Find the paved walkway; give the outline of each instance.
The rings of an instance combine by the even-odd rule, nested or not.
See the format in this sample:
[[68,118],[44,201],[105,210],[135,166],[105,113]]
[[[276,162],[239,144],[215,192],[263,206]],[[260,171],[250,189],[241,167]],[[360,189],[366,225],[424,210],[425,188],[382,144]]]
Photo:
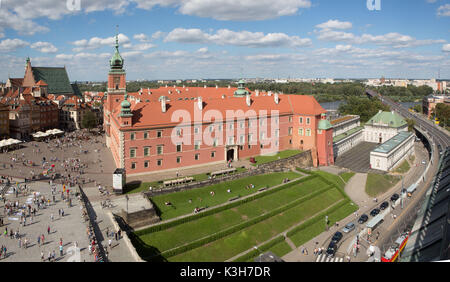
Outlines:
[[[81,180],[84,179],[86,183],[82,185],[85,192],[94,210],[98,228],[104,233],[98,237],[100,243],[105,247],[110,243],[105,231],[108,227],[110,231],[114,231],[112,219],[108,214],[109,210],[101,208],[100,201],[104,201],[108,196],[101,194],[98,189],[97,184],[110,190],[112,183],[112,173],[115,168],[112,156],[104,142],[104,136],[95,136],[86,132],[67,133],[64,137],[45,142],[25,142],[20,149],[0,154],[0,175],[17,178],[23,182],[23,177],[29,177],[43,173],[43,157],[47,161],[46,168],[53,164],[57,173]],[[9,255],[5,260],[22,261],[39,261],[41,248],[46,258],[48,251],[55,250],[58,258],[59,250],[56,245],[59,241],[59,236],[63,237],[64,244],[68,244],[77,241],[80,248],[87,250],[88,243],[83,241],[87,239],[87,223],[79,224],[82,220],[78,202],[73,201],[74,207],[65,209],[66,215],[63,220],[50,221],[50,210],[56,219],[58,215],[58,208],[64,206],[63,202],[59,202],[47,209],[41,210],[36,217],[35,223],[19,230],[25,229],[26,233],[22,235],[31,240],[30,248],[22,251],[18,247],[18,241],[9,239],[4,242],[4,235],[0,236],[0,242],[7,245]],[[111,241],[113,248],[108,248],[110,261],[136,261],[131,249],[122,239],[117,242]],[[57,233],[50,233],[48,242],[53,241],[40,248],[31,245],[36,243],[37,233],[46,233],[48,224]],[[48,182],[44,181],[34,181],[29,184],[33,189],[46,195],[50,190]],[[73,166],[64,167],[65,161],[74,158],[78,159],[80,164],[87,166],[83,171],[73,170]],[[16,229],[19,225],[18,221],[14,219],[10,221],[4,220],[8,228]],[[81,261],[93,261],[92,257],[84,254],[82,250],[81,255]],[[69,258],[65,256],[60,259],[64,261]],[[115,199],[116,195],[110,195],[111,199]],[[63,185],[58,185],[59,192]],[[24,165],[31,162],[35,165]],[[70,246],[64,245],[65,249]],[[83,139],[78,139],[80,135]]]
[[[73,191],[71,192],[72,206],[68,208],[68,204],[61,199],[62,185],[57,185],[56,190],[55,203],[52,198],[51,189],[49,184],[40,182],[36,182],[27,184],[31,191],[29,195],[23,195],[15,196],[11,188],[6,195],[6,203],[9,201],[13,202],[18,201],[19,205],[29,204],[33,207],[38,207],[32,202],[34,192],[39,193],[39,196],[43,196],[47,199],[51,199],[50,205],[38,210],[31,223],[31,217],[26,217],[26,226],[20,225],[20,213],[15,213],[9,216],[2,213],[5,226],[1,227],[0,245],[5,245],[7,248],[7,257],[1,260],[16,262],[22,261],[31,262],[37,262],[41,261],[41,251],[47,260],[49,252],[55,251],[56,255],[56,261],[78,261],[78,257],[74,256],[75,252],[71,253],[71,248],[77,241],[78,247],[81,248],[79,261],[93,262],[94,258],[89,254],[88,249],[89,242],[87,234],[87,223],[82,219],[80,207],[81,205],[76,198]],[[19,239],[13,239],[4,235],[5,228],[9,231],[18,231],[23,246],[19,249]],[[43,235],[46,244],[38,243],[37,237]],[[63,255],[61,256],[59,250],[59,244],[61,238],[63,245]],[[29,243],[27,248],[24,247],[24,243],[25,237]],[[58,210],[64,209],[64,216],[60,216]],[[1,209],[5,206],[1,200]],[[50,226],[50,232],[47,231]]]

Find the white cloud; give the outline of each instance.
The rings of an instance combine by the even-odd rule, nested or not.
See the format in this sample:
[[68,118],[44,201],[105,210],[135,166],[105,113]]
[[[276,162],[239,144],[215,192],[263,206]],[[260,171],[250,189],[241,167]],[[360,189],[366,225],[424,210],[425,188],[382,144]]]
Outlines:
[[419,46],[437,44],[446,42],[445,40],[439,39],[434,40],[432,39],[420,40],[415,38],[408,35],[404,35],[399,33],[393,32],[381,35],[362,34],[360,37],[352,33],[327,29],[323,29],[315,33],[319,33],[317,37],[319,40],[337,42],[345,42],[353,44],[368,44],[387,45],[391,46],[395,48],[403,48]]
[[4,0],[1,1],[0,14],[0,32],[9,28],[25,35],[33,35],[36,33],[48,32],[49,28],[36,23],[35,19],[42,18],[46,18],[52,20],[59,20],[63,17],[68,15],[79,14],[83,12],[90,13],[95,11],[112,10],[118,13],[122,13],[129,4],[130,0],[103,0],[89,1],[81,0],[79,10],[77,5],[69,5],[73,2],[69,0],[41,0],[37,1],[33,0]]
[[221,45],[228,45],[252,47],[291,47],[289,48],[309,46],[311,45],[311,40],[307,38],[301,38],[297,36],[292,36],[282,33],[270,33],[266,34],[259,32],[240,31],[238,32],[225,29],[218,30],[215,34],[206,33],[199,29],[192,29],[176,28],[169,33],[164,40],[166,42],[198,43],[204,44],[205,43]]
[[450,52],[450,44],[445,44],[444,46],[443,44],[442,51],[446,52]]
[[58,50],[52,43],[48,42],[43,42],[39,41],[39,42],[32,43],[30,47],[39,51],[43,53],[56,53]]
[[[114,36],[113,37],[103,38],[98,37],[94,37],[88,40],[87,39],[83,39],[72,42],[72,44],[76,46],[77,47],[72,50],[75,52],[79,52],[87,49],[90,50],[99,48],[105,46],[114,46],[116,40]],[[127,36],[123,34],[119,34],[118,36],[119,44],[127,44],[131,41],[130,40]],[[127,47],[131,47],[131,45],[126,45]]]
[[140,41],[141,42],[149,42],[150,40],[148,36],[142,33],[141,34],[137,34],[133,36],[133,38]]
[[29,43],[20,39],[6,39],[0,42],[0,52],[12,52],[20,48],[21,48],[25,47],[29,45]]
[[139,44],[132,46],[128,47],[132,49],[135,51],[144,51],[149,49],[152,48],[156,47],[156,45],[149,43],[141,43],[143,44]]
[[337,20],[330,20],[326,22],[315,26],[318,28],[323,29],[351,29],[352,27],[352,23],[350,22],[344,22]]
[[450,16],[450,4],[446,4],[441,6],[437,9],[437,15],[440,16]]
[[202,54],[208,53],[208,48],[206,47],[201,47],[203,48],[199,48],[196,52]]
[[147,9],[151,9],[156,6],[168,7],[166,6],[177,7],[180,14],[202,17],[212,18],[218,20],[224,20],[249,21],[271,19],[286,16],[290,16],[296,14],[299,9],[311,7],[311,0],[279,0],[275,1],[271,0],[217,0],[213,1],[195,0],[133,0],[138,4],[138,8]]
[[152,39],[155,40],[156,40],[163,37],[163,35],[164,37],[166,33],[161,31],[156,31],[156,32],[152,34]]

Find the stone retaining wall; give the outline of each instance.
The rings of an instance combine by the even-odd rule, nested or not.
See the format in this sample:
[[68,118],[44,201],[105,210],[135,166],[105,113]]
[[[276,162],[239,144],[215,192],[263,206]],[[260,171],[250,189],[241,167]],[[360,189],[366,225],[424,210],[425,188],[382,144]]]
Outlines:
[[142,193],[143,198],[147,201],[149,201],[149,203],[152,208],[142,210],[129,213],[122,209],[121,211],[116,214],[121,217],[122,217],[125,222],[129,227],[133,229],[152,224],[156,223],[160,221],[160,219],[157,214],[150,201],[146,195]]
[[143,193],[148,197],[149,197],[182,191],[216,184],[227,181],[231,181],[242,178],[258,175],[279,172],[287,172],[299,167],[303,168],[312,167],[313,165],[311,150],[308,150],[293,156],[286,158],[259,165],[244,172],[232,174],[196,182],[194,182],[167,188],[155,189]]

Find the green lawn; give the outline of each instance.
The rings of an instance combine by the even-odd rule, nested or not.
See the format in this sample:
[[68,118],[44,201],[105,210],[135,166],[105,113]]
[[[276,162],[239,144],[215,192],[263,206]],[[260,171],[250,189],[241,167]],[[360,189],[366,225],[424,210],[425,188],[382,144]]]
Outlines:
[[258,257],[262,254],[268,251],[270,251],[279,257],[281,257],[292,251],[292,250],[288,243],[284,240],[284,236],[281,235],[267,243],[263,245],[258,247],[258,250],[253,250],[242,256],[234,260],[234,262],[253,262],[258,261]]
[[399,176],[395,176],[386,174],[378,174],[368,173],[365,190],[368,195],[372,197],[375,197],[387,191],[397,183],[399,182],[401,178]]
[[255,166],[258,165],[263,164],[277,160],[287,158],[298,154],[302,152],[301,150],[287,150],[279,152],[275,155],[271,156],[268,155],[266,156],[259,156],[255,157],[256,164],[251,164]]
[[356,174],[353,172],[343,172],[345,173],[341,173],[340,175],[343,180],[347,183],[348,183],[348,181]]
[[398,166],[397,166],[395,170],[394,171],[394,172],[402,174],[407,172],[408,170],[409,172],[410,166],[407,160],[406,159]]
[[334,174],[328,173],[327,172],[318,170],[313,173],[316,175],[318,175],[324,178],[332,183],[336,184],[337,186],[343,190],[344,190],[345,186],[345,184],[339,176]]
[[[129,235],[139,254],[153,261],[225,261],[247,250],[252,250],[249,254],[236,260],[241,261],[252,261],[260,252],[253,252],[252,247],[274,238],[260,248],[264,252],[269,250],[281,257],[292,250],[282,237],[281,233],[295,225],[304,221],[301,231],[288,234],[295,244],[300,240],[311,238],[324,231],[323,217],[325,213],[329,216],[330,224],[345,217],[358,208],[348,198],[343,191],[344,181],[338,176],[324,172],[316,171],[309,178],[293,183],[289,183],[273,190],[265,192],[243,202],[233,202],[216,211],[212,210],[204,216],[193,217],[189,220],[179,220],[174,224],[170,223],[162,230],[158,228],[150,228],[153,232],[142,230]],[[263,186],[280,184],[282,179],[288,177],[292,180],[300,175],[295,173],[290,177],[278,173],[269,175],[260,175],[255,178],[242,179],[231,182],[223,183],[215,188],[216,195],[212,197],[209,193],[214,185],[207,187],[166,195],[167,199],[161,198],[157,200],[163,204],[168,198],[175,205],[176,209],[162,211],[169,217],[173,217],[175,212],[183,209],[191,213],[193,208],[183,206],[190,198],[203,197],[203,204],[207,201],[211,206],[226,202],[232,195],[226,194],[226,189],[236,190],[241,188],[241,193],[254,193],[257,189],[248,190],[244,187],[250,183]],[[152,257],[161,253],[163,256]],[[211,201],[218,198],[218,202]],[[189,192],[193,194],[182,194]]]
[[230,227],[252,219],[291,202],[314,192],[321,188],[329,186],[319,178],[313,178],[313,179],[281,189],[281,186],[278,191],[230,209],[226,210],[166,229],[158,232],[148,233],[140,236],[141,240],[147,244],[156,247],[161,252],[168,250],[213,234]]
[[345,218],[352,213],[359,209],[355,204],[348,200],[334,208],[330,208],[329,211],[324,212],[301,225],[297,230],[291,234],[288,233],[287,235],[298,248],[324,231],[326,227],[324,217],[326,215],[328,216],[329,226],[333,226],[336,222]]
[[[266,187],[270,187],[281,184],[283,179],[287,178],[291,180],[302,177],[302,176],[294,172],[288,172],[286,173],[276,173],[265,175],[260,175],[239,179],[233,181],[225,182],[209,186],[174,193],[151,197],[152,201],[160,212],[160,216],[162,220],[166,220],[183,215],[193,213],[194,208],[199,207],[212,207],[226,202],[231,198],[238,196],[242,197],[256,192],[259,188]],[[245,189],[248,184],[252,184],[256,187],[252,189]],[[166,202],[171,202],[170,206],[165,205]],[[212,191],[214,192],[214,197],[209,193]],[[226,191],[230,189],[230,194]],[[189,201],[191,198],[191,204]]]
[[261,243],[280,233],[297,223],[302,221],[327,208],[340,200],[343,196],[336,188],[332,188],[283,212],[277,214],[256,224],[250,226],[223,238],[209,243],[199,248],[194,249],[172,257],[168,258],[169,261],[174,261],[183,262],[190,261],[205,262],[224,261]]

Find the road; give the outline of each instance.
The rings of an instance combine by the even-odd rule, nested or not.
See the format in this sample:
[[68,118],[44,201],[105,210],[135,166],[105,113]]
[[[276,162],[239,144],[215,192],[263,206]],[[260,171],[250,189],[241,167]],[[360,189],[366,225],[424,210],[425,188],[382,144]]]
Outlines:
[[443,151],[450,146],[450,137],[447,132],[437,126],[431,121],[419,114],[412,113],[407,109],[403,107],[389,98],[381,95],[371,90],[366,90],[366,94],[372,97],[381,99],[380,100],[385,104],[391,107],[391,109],[395,111],[404,117],[409,119],[413,119],[416,123],[415,127],[421,131],[425,132],[431,138],[430,143],[430,149],[435,152],[432,157],[430,167],[424,181],[420,185],[417,190],[420,191],[413,197],[408,205],[401,213],[397,219],[389,227],[384,233],[382,238],[375,243],[379,247],[383,254],[402,232],[407,228],[411,227],[415,220],[417,211],[420,207],[422,202],[423,196],[431,183],[432,178],[436,174],[438,166],[438,162],[440,155],[439,148]]

